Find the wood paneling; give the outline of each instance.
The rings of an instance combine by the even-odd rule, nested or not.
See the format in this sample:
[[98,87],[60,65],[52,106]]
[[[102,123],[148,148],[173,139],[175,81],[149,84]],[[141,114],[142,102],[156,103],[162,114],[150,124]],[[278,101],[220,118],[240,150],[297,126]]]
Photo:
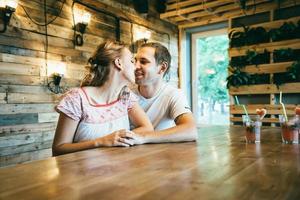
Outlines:
[[[23,143],[19,145],[13,146],[9,148],[5,147],[0,147],[0,156],[5,157],[3,156],[7,156],[19,154],[23,152],[31,152],[43,149],[47,149],[51,148],[52,144],[52,137],[51,139],[47,141],[45,141],[39,142],[41,141],[34,142],[36,143],[23,144]],[[36,141],[36,139],[34,140]]]
[[50,123],[39,123],[20,125],[2,126],[0,126],[0,136],[11,135],[17,135],[27,133],[33,133],[41,131],[54,131],[56,127],[56,123],[52,122]]
[[[22,163],[30,161],[43,159],[52,156],[52,152],[51,148],[47,148],[38,150],[30,151],[23,151],[22,153],[18,153],[10,155],[4,156],[0,156],[0,167],[4,167],[9,165],[13,165],[17,163]],[[41,142],[40,144],[42,144]],[[31,145],[32,147],[32,144]]]
[[36,76],[21,75],[3,74],[0,73],[0,84],[11,84],[18,85],[16,84],[23,85],[44,85],[44,77]]
[[3,104],[7,102],[6,97],[6,93],[0,93],[0,103]]
[[231,48],[229,51],[229,56],[231,57],[245,55],[248,49],[249,50],[254,50],[259,53],[263,53],[264,50],[267,50],[268,52],[272,52],[277,49],[289,48],[294,49],[300,49],[300,39],[290,39],[292,40],[287,40],[278,42],[260,43],[262,44],[253,45],[245,47],[237,48]]
[[0,147],[8,147],[22,145],[26,144],[42,142],[52,140],[54,135],[54,131],[39,131],[41,132],[33,133],[26,133],[18,135],[13,135],[4,137],[0,137]]
[[277,94],[281,92],[279,91],[284,91],[284,93],[298,93],[300,90],[300,83],[287,83],[282,85],[277,88],[277,86],[273,84],[264,84],[245,86],[241,86],[237,88],[235,87],[230,88],[229,93],[232,95],[251,94],[272,94],[276,93]]
[[286,72],[288,67],[290,67],[291,66],[293,62],[283,62],[279,63],[263,64],[259,65],[255,66],[256,65],[249,65],[245,67],[244,71],[251,74],[266,74],[275,73]]
[[[284,113],[282,107],[275,99],[275,95],[278,95],[281,91],[283,94],[294,94],[292,98],[296,99],[296,105],[291,105],[287,104],[286,107],[287,114],[291,115],[295,115],[295,107],[300,105],[300,82],[286,83],[279,85],[275,85],[273,82],[273,77],[278,73],[282,73],[287,72],[287,70],[296,60],[285,62],[278,62],[274,63],[274,51],[277,50],[289,48],[295,50],[300,50],[300,39],[290,39],[274,42],[273,43],[270,38],[269,42],[229,49],[229,57],[244,56],[248,50],[253,51],[258,53],[262,53],[266,50],[270,53],[270,57],[266,64],[254,65],[247,65],[240,70],[252,74],[267,74],[270,78],[269,84],[244,85],[237,87],[230,87],[229,92],[230,95],[244,96],[248,95],[254,98],[258,95],[265,95],[268,99],[269,104],[252,104],[245,105],[250,114],[256,114],[255,112],[256,108],[263,108],[267,109],[268,114],[267,118],[262,121],[270,123],[270,125],[275,126],[274,123],[278,123],[278,115]],[[274,14],[275,10],[270,9],[267,13],[269,18],[268,22],[260,23],[256,23],[253,21],[249,28],[258,27],[263,27],[268,31],[274,28],[279,28],[286,22],[292,22],[296,25],[300,18],[299,16],[283,19],[279,19],[275,20]],[[241,122],[243,119],[239,116],[245,113],[241,106],[231,105],[230,109],[231,119],[230,117],[231,122]],[[244,31],[241,26],[228,30]],[[292,7],[285,8],[290,12]],[[283,98],[284,103],[289,99]],[[242,18],[234,18],[233,20],[238,20]],[[247,17],[243,18],[247,20]]]
[[299,5],[299,1],[289,0],[280,1],[280,4],[277,2],[267,0],[245,1],[247,9],[243,10],[241,8],[238,1],[232,0],[218,0],[206,1],[184,0],[179,0],[175,1],[171,0],[167,0],[167,8],[166,12],[161,14],[160,18],[167,20],[179,26],[179,28],[184,28],[182,29],[205,25],[229,20],[231,18],[247,15],[251,15],[257,13],[267,12],[274,9],[287,7],[297,5]]
[[[19,5],[13,14],[6,32],[0,34],[0,166],[48,157],[51,155],[51,145],[56,125],[58,114],[54,111],[54,107],[61,95],[55,95],[49,91],[46,85],[52,79],[47,77],[47,72],[45,58],[46,45],[45,27],[37,25],[26,16],[23,6],[32,18],[39,23],[44,23],[43,1],[37,0],[20,0]],[[71,7],[73,0],[66,0],[61,13],[59,11],[63,1],[47,0],[47,22],[59,15],[54,22],[47,26],[48,41],[47,56],[48,61],[58,61],[66,65],[67,71],[61,84],[69,88],[78,87],[84,74],[87,61],[98,44],[108,39],[115,39],[116,26],[114,17],[76,3],[73,8],[83,9],[91,13],[92,17],[84,35],[84,46],[74,46],[73,39],[74,33]],[[121,4],[116,0],[111,1],[81,1],[89,6],[112,13],[121,19],[120,24],[121,41],[130,46],[132,39],[132,35],[137,29],[150,30],[152,34],[150,41],[158,41],[170,47],[173,58],[172,70],[177,71],[178,66],[176,65],[178,57],[177,46],[177,27],[167,22],[160,20],[157,13],[149,13],[149,17],[141,16],[135,12],[133,8],[126,4]],[[176,73],[172,80],[178,83],[178,78]],[[134,29],[130,30],[132,25]]]
[[[249,104],[251,105],[246,105],[246,108],[248,112],[248,114],[256,114],[256,109],[261,109],[263,108],[267,110],[267,114],[276,115],[284,113],[281,105],[260,104],[257,104],[253,105]],[[233,114],[240,114],[244,112],[242,106],[234,105],[230,105],[230,113]],[[294,115],[295,111],[296,105],[285,105],[287,115]]]
[[38,121],[38,114],[35,114],[31,113],[29,114],[22,114],[0,115],[0,125],[3,126],[9,125],[24,124],[37,123]]

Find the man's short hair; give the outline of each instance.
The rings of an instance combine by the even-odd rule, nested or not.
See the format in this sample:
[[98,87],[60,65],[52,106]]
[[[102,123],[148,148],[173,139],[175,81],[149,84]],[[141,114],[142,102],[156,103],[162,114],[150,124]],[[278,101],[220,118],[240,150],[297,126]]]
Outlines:
[[171,56],[167,48],[163,45],[159,43],[153,42],[148,42],[150,43],[146,43],[142,44],[141,48],[144,47],[151,47],[155,49],[155,53],[154,56],[157,64],[163,64],[161,63],[166,62],[167,64],[167,69],[164,74],[164,76],[168,73],[170,68],[171,62]]

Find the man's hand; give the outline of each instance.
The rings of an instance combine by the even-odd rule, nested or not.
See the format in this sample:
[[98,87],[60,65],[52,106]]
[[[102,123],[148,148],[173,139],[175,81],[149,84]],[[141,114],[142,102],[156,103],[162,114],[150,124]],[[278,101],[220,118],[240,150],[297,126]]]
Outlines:
[[135,144],[134,139],[135,135],[133,132],[123,129],[116,131],[106,136],[99,138],[95,139],[95,146],[97,147],[104,146],[108,147],[115,146],[120,146],[127,147],[131,146]]
[[131,131],[130,131],[132,134],[132,138],[130,140],[135,144],[133,145],[137,145],[144,144],[145,143],[145,139],[144,136],[141,135],[137,133],[135,133]]

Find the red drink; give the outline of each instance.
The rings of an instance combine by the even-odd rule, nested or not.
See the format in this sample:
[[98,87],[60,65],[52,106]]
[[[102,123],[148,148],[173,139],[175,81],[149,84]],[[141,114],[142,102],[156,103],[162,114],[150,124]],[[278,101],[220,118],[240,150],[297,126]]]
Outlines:
[[247,115],[249,116],[244,115],[242,116],[243,120],[243,123],[246,129],[245,132],[245,138],[247,143],[259,143],[260,141],[260,132],[262,123],[261,123],[259,115]]
[[293,143],[298,144],[299,140],[299,136],[298,129],[296,126],[286,124],[285,122],[283,125],[282,123],[282,139],[283,143]]
[[251,126],[246,126],[246,135],[245,133],[246,138],[246,142],[249,143],[254,143],[256,139],[255,134],[255,127],[250,125]]

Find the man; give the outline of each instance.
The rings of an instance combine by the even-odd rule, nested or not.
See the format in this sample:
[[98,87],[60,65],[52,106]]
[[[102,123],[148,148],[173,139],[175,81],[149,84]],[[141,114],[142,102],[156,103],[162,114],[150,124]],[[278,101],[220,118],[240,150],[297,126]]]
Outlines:
[[169,71],[171,60],[170,54],[167,48],[158,43],[145,43],[139,49],[136,56],[136,60],[135,81],[138,86],[134,91],[136,95],[138,95],[140,104],[150,119],[155,130],[153,133],[148,133],[144,135],[145,143],[175,142],[196,140],[197,136],[196,124],[192,114],[190,108],[182,91],[169,85],[164,82],[163,78]]

